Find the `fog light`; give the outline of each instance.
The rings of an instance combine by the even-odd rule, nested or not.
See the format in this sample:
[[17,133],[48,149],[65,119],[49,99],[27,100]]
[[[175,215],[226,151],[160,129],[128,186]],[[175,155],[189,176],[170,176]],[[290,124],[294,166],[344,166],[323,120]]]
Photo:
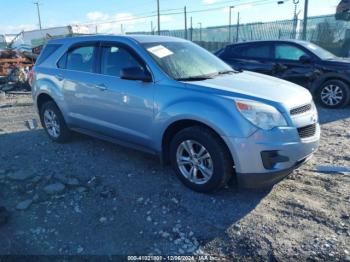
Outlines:
[[273,151],[263,151],[261,152],[261,156],[264,168],[267,169],[273,169],[277,163],[289,162],[289,158],[285,156],[280,155],[279,152],[280,151],[275,150]]

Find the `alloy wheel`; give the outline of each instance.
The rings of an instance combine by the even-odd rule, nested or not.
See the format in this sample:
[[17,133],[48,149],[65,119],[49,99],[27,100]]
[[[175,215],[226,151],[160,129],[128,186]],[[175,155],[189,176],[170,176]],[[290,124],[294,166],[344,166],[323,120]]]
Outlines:
[[60,135],[60,126],[56,115],[53,110],[46,109],[44,113],[44,122],[46,129],[50,136],[51,136],[54,138],[58,138]]
[[191,182],[199,185],[207,183],[212,177],[214,172],[213,161],[211,156],[207,149],[201,144],[193,140],[186,140],[179,145],[177,149],[176,158],[178,167],[181,173],[185,178]]
[[332,84],[325,86],[322,90],[321,95],[321,99],[323,103],[329,106],[335,106],[339,104],[344,98],[344,93],[342,89],[338,86],[333,84]]

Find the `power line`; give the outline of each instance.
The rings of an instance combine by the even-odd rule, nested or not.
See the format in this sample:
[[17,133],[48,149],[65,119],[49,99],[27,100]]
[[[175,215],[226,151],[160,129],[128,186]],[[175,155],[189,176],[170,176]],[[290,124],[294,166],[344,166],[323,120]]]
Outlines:
[[[81,23],[77,24],[80,25],[93,26],[97,24],[102,24],[117,23],[133,21],[142,19],[151,18],[157,17],[159,25],[158,26],[158,32],[160,35],[160,12],[162,12],[162,15],[180,15],[184,14],[183,9],[181,8],[158,10],[158,4],[159,0],[157,0],[157,11],[142,13],[146,15],[143,15],[139,14],[129,18],[113,19],[114,20],[102,21],[98,22],[98,21],[93,22]],[[236,8],[238,7],[247,5],[260,6],[269,4],[276,3],[276,0],[252,0],[254,1],[243,2],[245,3],[240,3],[234,6]],[[218,10],[222,10],[223,8],[227,8],[227,5],[223,6],[210,8],[187,11],[187,15],[188,14],[217,11]],[[285,2],[291,1],[289,0],[285,0]],[[232,1],[225,1],[227,2],[231,2],[232,4]],[[182,11],[177,11],[177,10],[181,10]],[[170,12],[170,11],[174,11],[175,12]]]

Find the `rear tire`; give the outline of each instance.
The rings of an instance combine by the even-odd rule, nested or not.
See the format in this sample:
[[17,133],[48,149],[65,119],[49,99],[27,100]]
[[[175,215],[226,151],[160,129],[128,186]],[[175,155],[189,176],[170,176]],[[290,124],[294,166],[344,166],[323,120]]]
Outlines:
[[70,140],[71,136],[71,132],[67,126],[61,112],[57,106],[53,101],[49,101],[45,103],[44,103],[40,111],[40,118],[42,125],[50,139],[56,142],[60,143],[64,143]]
[[334,109],[338,108],[342,108],[349,104],[350,96],[350,88],[348,84],[343,81],[339,80],[329,80],[321,85],[316,94],[317,96],[316,98],[319,104],[324,107]]
[[182,130],[174,136],[170,144],[170,156],[172,167],[183,184],[195,191],[203,193],[207,193],[215,191],[227,184],[233,173],[233,162],[231,158],[230,153],[224,143],[216,133],[205,127],[197,126],[193,126]]

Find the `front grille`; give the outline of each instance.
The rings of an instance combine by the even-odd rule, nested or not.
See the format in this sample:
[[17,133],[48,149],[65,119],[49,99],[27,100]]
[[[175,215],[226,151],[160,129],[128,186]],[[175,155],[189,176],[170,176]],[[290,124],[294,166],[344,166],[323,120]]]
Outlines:
[[316,133],[316,124],[311,125],[300,128],[298,128],[298,131],[300,138],[306,138],[314,136]]
[[291,115],[296,115],[304,113],[311,110],[312,109],[312,105],[310,104],[308,104],[306,105],[292,109],[290,112]]

